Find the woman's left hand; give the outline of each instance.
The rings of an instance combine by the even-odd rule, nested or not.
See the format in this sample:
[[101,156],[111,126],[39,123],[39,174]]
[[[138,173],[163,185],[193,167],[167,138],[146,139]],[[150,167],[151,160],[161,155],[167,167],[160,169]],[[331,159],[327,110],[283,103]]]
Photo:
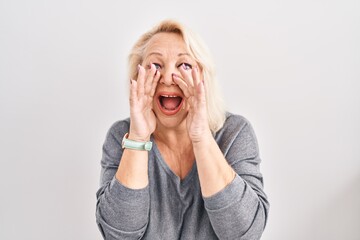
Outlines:
[[180,87],[183,92],[186,99],[185,104],[187,104],[188,114],[186,121],[187,121],[187,127],[189,136],[193,143],[197,142],[201,142],[204,138],[208,137],[208,134],[211,133],[208,122],[207,113],[207,109],[205,91],[204,82],[197,66],[187,70],[184,64],[180,69],[180,71],[182,76],[173,75],[174,82]]

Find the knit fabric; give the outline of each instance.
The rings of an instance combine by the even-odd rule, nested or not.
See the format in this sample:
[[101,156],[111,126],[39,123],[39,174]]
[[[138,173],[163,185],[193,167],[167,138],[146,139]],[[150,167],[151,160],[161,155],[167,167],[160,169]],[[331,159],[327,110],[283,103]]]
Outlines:
[[196,162],[186,177],[182,180],[171,170],[162,157],[153,138],[153,147],[149,154],[149,185],[142,189],[130,189],[121,184],[115,177],[123,151],[121,144],[122,138],[129,130],[130,121],[127,119],[114,123],[108,132],[103,148],[103,155],[101,161],[101,173],[100,188],[97,193],[97,200],[96,217],[99,228],[104,238],[108,240],[123,239],[162,239],[171,240],[180,239],[193,240],[229,239],[254,240],[260,238],[266,224],[269,205],[266,195],[263,190],[263,179],[259,169],[260,159],[257,141],[253,130],[249,122],[241,116],[228,113],[224,126],[215,134],[214,138],[229,164],[237,173],[235,179],[221,191],[210,197],[202,197],[197,169]]

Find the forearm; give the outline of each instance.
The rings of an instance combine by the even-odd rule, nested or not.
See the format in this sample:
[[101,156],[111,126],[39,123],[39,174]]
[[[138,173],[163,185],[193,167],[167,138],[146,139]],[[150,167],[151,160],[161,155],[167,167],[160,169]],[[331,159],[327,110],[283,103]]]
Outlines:
[[128,124],[125,120],[112,126],[107,135],[103,148],[103,154],[101,162],[102,167],[101,174],[101,186],[97,194],[97,199],[96,216],[99,227],[105,239],[139,239],[146,229],[148,221],[150,200],[147,175],[148,157],[148,151],[134,151],[127,149],[122,149],[121,142],[125,133],[129,131]]
[[[193,143],[197,164],[202,194],[203,194],[205,206],[213,228],[220,239],[259,239],[264,229],[267,217],[268,203],[264,194],[260,191],[255,191],[258,185],[257,178],[249,177],[248,182],[239,175],[238,163],[231,167],[213,137],[208,135],[195,143]],[[235,156],[239,156],[238,149]],[[257,157],[253,162],[258,162]],[[251,166],[243,166],[247,169]],[[257,173],[258,169],[253,174]],[[246,169],[240,168],[244,171]]]
[[235,179],[224,189],[218,193],[208,198],[204,198],[205,207],[209,216],[212,225],[219,239],[255,240],[260,238],[264,230],[267,218],[268,206],[267,200],[258,195],[247,182],[243,180],[240,176],[236,175]]
[[127,149],[124,149],[122,157],[117,171],[115,176],[119,181],[121,183],[125,186],[132,189],[140,189],[146,187],[148,184],[148,151],[143,151]]
[[141,189],[130,189],[121,184],[116,178],[113,178],[111,182],[102,187],[97,193],[98,197],[96,216],[98,225],[103,235],[104,239],[139,239],[147,227],[149,207],[149,192],[148,187]]
[[218,146],[215,140],[212,136],[210,131],[205,135],[204,135],[200,141],[196,141],[193,145],[194,152],[196,160],[198,171],[202,194],[205,198],[213,195],[217,193],[223,189],[233,180],[235,176],[235,172],[229,165]]

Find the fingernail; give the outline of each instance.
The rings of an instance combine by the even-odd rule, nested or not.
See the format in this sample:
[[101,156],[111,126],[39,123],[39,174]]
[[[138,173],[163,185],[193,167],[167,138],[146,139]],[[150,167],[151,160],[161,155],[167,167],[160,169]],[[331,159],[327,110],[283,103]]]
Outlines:
[[173,73],[172,72],[172,76],[175,77],[179,78],[179,76],[177,74]]
[[140,68],[140,64],[138,64],[137,69],[139,72]]

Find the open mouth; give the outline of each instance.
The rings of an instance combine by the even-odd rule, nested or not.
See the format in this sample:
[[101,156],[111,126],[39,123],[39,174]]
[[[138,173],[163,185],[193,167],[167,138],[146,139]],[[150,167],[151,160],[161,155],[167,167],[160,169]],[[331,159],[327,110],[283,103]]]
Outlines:
[[172,115],[177,113],[181,108],[183,103],[183,99],[181,96],[174,94],[160,94],[158,98],[158,104],[162,112],[167,115]]

